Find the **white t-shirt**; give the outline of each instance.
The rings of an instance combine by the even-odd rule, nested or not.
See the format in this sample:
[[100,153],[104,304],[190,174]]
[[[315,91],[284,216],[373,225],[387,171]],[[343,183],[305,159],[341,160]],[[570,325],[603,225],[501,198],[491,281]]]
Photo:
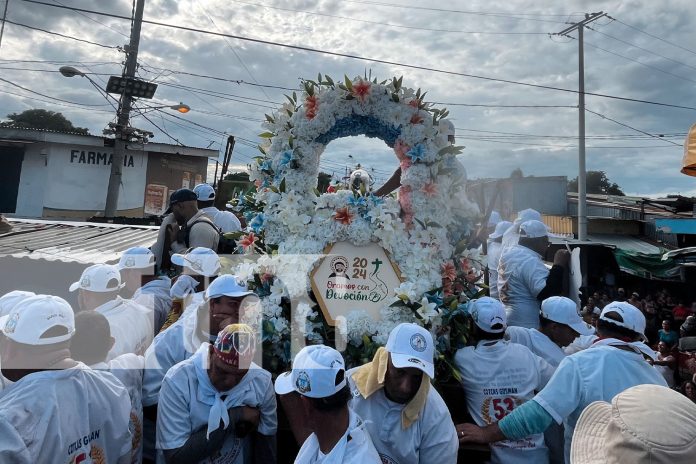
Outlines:
[[0,462],[18,464],[93,462],[98,463],[116,463],[122,456],[131,456],[131,436],[128,425],[131,406],[127,391],[115,377],[106,372],[97,372],[80,363],[76,368],[54,371],[45,371],[29,374],[5,390],[0,395]]
[[579,352],[588,348],[592,346],[594,342],[598,339],[598,336],[594,334],[590,335],[581,335],[577,337],[570,345],[566,346],[563,350],[567,356]]
[[[205,343],[193,356],[170,369],[163,381],[158,409],[157,432],[157,450],[175,449],[184,445],[193,433],[208,427],[209,414],[214,396],[210,398],[210,392],[215,392],[204,367],[207,363],[210,344]],[[277,432],[276,398],[270,373],[252,362],[251,368],[234,388],[219,394],[226,395],[224,403],[226,409],[241,406],[248,406],[258,408],[260,412],[260,420],[257,431],[263,435],[272,436]],[[241,439],[232,434],[226,440],[217,457],[200,461],[201,464],[239,464],[251,462],[252,444],[251,435]]]
[[238,218],[232,212],[220,210],[213,206],[210,207],[202,208],[201,209],[213,222],[222,232],[233,232],[241,230],[241,224]]
[[[484,426],[498,422],[517,407],[534,397],[535,391],[541,390],[552,375],[554,368],[541,358],[535,355],[525,346],[504,341],[480,341],[476,347],[471,346],[460,349],[455,355],[455,364],[462,376],[462,384],[465,392],[467,407],[472,417],[479,426]],[[536,434],[519,440],[504,440],[491,445],[492,462],[497,464],[520,463],[548,463],[548,450],[545,445],[543,434]]]
[[157,404],[162,381],[170,368],[192,356],[202,344],[210,341],[197,329],[197,317],[191,316],[180,320],[155,337],[152,344],[145,353],[145,369],[143,385],[143,406],[149,406]]
[[508,326],[519,326],[538,329],[539,323],[540,302],[536,296],[545,288],[549,270],[543,263],[540,255],[534,251],[521,245],[515,245],[503,249],[498,268],[498,289],[500,301],[506,306]]
[[498,267],[502,250],[502,243],[493,241],[489,241],[487,247],[487,253],[489,281],[489,289],[490,297],[497,299],[499,299],[499,295],[497,286],[498,284]]
[[144,357],[128,353],[115,358],[107,363],[103,362],[92,365],[90,368],[94,370],[102,370],[110,372],[113,376],[117,378],[127,390],[130,398],[131,404],[129,427],[132,437],[132,464],[140,464],[142,461],[143,437],[143,423],[142,390],[143,379]]
[[121,298],[117,296],[115,300],[110,301],[94,309],[105,316],[109,323],[111,335],[115,340],[114,345],[108,354],[107,361],[127,353],[144,354],[153,339],[153,315],[148,309],[131,300]]
[[404,464],[431,463],[456,463],[458,448],[456,431],[448,409],[440,395],[434,388],[430,388],[424,407],[417,421],[408,428],[403,430],[401,414],[405,405],[389,401],[382,388],[366,399],[359,393],[352,378],[358,367],[347,371],[347,377],[353,396],[349,406],[365,423],[365,428],[382,459],[382,462]]
[[320,449],[318,440],[314,432],[306,439],[298,453],[294,462],[296,464],[379,464],[383,463],[373,444],[363,421],[356,413],[349,409],[349,425],[346,432],[328,454],[323,454]]
[[523,345],[530,349],[532,352],[546,361],[555,368],[559,365],[561,361],[565,358],[566,354],[563,350],[548,337],[536,329],[531,329],[523,327],[519,327],[511,326],[506,329],[505,339],[515,343]]
[[171,281],[167,276],[161,276],[156,279],[149,282],[136,290],[132,297],[133,301],[150,310],[153,314],[153,332],[155,336],[158,333],[166,319],[172,306],[172,299],[170,295]]
[[[665,365],[654,365],[653,367],[661,374],[670,388],[674,387],[675,382],[674,379],[674,369],[669,366]],[[671,358],[671,362],[675,362],[674,356],[670,354],[671,355],[664,356],[658,352],[657,355],[657,361],[663,361],[668,358]]]
[[581,413],[589,404],[595,401],[610,402],[614,396],[630,387],[642,384],[651,384],[667,386],[663,377],[640,354],[614,347],[594,345],[582,351],[566,357],[557,368],[554,375],[544,389],[535,396],[533,400],[543,407],[557,423],[563,422],[565,430],[565,453],[566,463],[570,463],[570,448],[574,428]]

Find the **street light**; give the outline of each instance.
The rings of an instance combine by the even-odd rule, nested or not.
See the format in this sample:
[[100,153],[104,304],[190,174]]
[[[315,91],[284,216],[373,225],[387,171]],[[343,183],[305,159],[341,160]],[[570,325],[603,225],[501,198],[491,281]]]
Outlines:
[[184,114],[188,113],[191,109],[190,107],[182,102],[178,103],[180,104],[174,105],[152,106],[148,106],[143,110],[138,110],[139,114],[144,114],[155,110],[166,109],[170,109],[178,112]]
[[78,76],[87,77],[84,73],[73,67],[69,66],[63,66],[59,68],[59,72],[65,77],[71,77]]

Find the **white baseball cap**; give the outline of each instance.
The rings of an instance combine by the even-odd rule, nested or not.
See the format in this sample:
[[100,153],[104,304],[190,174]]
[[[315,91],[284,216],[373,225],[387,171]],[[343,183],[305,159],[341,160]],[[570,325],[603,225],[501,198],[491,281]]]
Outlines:
[[215,199],[215,191],[213,187],[208,184],[204,183],[203,184],[199,184],[195,186],[193,190],[196,194],[198,201],[209,201]]
[[[0,318],[0,329],[6,337],[18,343],[29,345],[47,345],[62,342],[70,339],[75,331],[74,313],[69,303],[60,297],[49,295],[36,295],[21,301],[11,310],[9,314]],[[56,326],[65,327],[67,334],[51,337],[41,337],[45,332]]]
[[309,345],[300,350],[293,361],[292,370],[282,374],[275,380],[275,393],[282,395],[295,391],[304,396],[312,398],[324,398],[329,397],[339,392],[346,386],[345,365],[342,355],[336,350],[324,345]]
[[572,438],[571,451],[571,462],[579,464],[638,463],[669,464],[685,464],[694,462],[696,454],[696,404],[680,393],[663,386],[644,384],[629,388],[614,396],[610,403],[603,401],[595,401],[585,408],[579,418]]
[[207,300],[224,296],[233,297],[242,297],[254,294],[255,292],[249,291],[247,287],[239,282],[237,276],[229,274],[225,274],[216,278],[207,288],[205,294]]
[[577,311],[577,306],[575,302],[568,298],[560,296],[553,296],[544,300],[541,305],[540,315],[546,319],[568,326],[580,335],[591,335],[595,332],[584,322]]
[[542,222],[542,217],[540,213],[534,209],[528,208],[518,212],[518,215],[514,222],[516,224],[520,224],[527,221],[534,220]]
[[81,275],[80,280],[71,284],[68,291],[73,292],[80,289],[95,292],[111,292],[119,290],[126,285],[121,283],[121,278],[119,270],[116,266],[105,264],[96,264],[86,268]]
[[[629,303],[625,302],[614,301],[605,306],[600,314],[599,319],[627,329],[639,334],[644,338],[645,338],[644,332],[646,327],[646,319],[640,310]],[[605,317],[608,312],[614,312],[618,314],[621,320]]]
[[549,233],[547,226],[543,222],[536,220],[529,220],[524,222],[520,226],[519,234],[521,238],[522,237],[533,238],[548,237]]
[[503,305],[500,301],[490,297],[483,297],[471,301],[471,305],[469,311],[476,325],[482,330],[489,333],[501,333],[505,331],[507,326],[507,319],[505,309]]
[[432,336],[425,328],[413,323],[401,323],[390,332],[385,348],[389,352],[392,364],[398,368],[416,368],[427,374],[432,379],[434,376],[434,344]]
[[36,295],[34,292],[17,290],[15,290],[7,293],[0,297],[0,317],[7,315],[17,304],[23,300]]
[[512,223],[508,221],[501,221],[496,224],[496,226],[494,232],[489,235],[490,240],[491,239],[496,239],[502,237],[503,237],[504,233],[511,227],[512,227]]
[[490,227],[495,226],[502,221],[502,217],[501,217],[499,212],[495,211],[492,211],[489,217],[487,225]]
[[173,254],[171,257],[171,262],[188,270],[195,274],[210,277],[218,275],[221,266],[219,256],[211,249],[203,247],[196,247],[183,254]]
[[131,247],[123,252],[119,261],[118,266],[119,270],[126,269],[146,269],[155,266],[155,257],[149,248],[141,247]]

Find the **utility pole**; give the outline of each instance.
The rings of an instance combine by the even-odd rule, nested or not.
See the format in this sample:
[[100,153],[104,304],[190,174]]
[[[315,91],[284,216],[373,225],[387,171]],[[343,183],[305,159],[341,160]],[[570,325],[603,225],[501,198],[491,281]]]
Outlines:
[[9,0],[6,0],[5,3],[3,15],[2,20],[2,24],[0,27],[0,47],[1,45],[4,32],[5,22],[6,19],[9,2]]
[[586,164],[585,141],[585,102],[584,79],[584,55],[583,32],[586,25],[597,20],[607,15],[603,12],[597,13],[585,14],[585,19],[568,27],[555,35],[566,36],[571,32],[577,30],[578,34],[579,54],[579,89],[578,93],[579,103],[579,119],[578,123],[579,129],[579,160],[578,164],[579,168],[578,179],[578,238],[581,242],[587,240],[587,209],[586,186]]
[[[104,213],[105,217],[112,217],[116,215],[119,193],[122,180],[122,175],[127,143],[130,138],[129,119],[133,98],[131,94],[125,92],[121,95],[117,112],[117,123],[115,129],[115,140]],[[135,77],[137,58],[144,7],[144,0],[136,0],[136,3],[131,32],[129,44],[126,51],[127,55],[123,73],[123,78],[131,78]]]

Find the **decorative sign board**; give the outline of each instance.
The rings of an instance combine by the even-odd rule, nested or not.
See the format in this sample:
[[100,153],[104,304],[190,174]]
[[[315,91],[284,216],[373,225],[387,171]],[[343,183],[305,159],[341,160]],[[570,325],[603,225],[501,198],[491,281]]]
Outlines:
[[402,283],[399,270],[382,247],[374,243],[366,246],[356,246],[348,242],[339,242],[327,247],[324,258],[311,274],[311,285],[318,303],[328,323],[333,326],[338,316],[346,317],[352,311],[363,310],[375,320],[381,320],[380,309],[384,307],[396,288]]

